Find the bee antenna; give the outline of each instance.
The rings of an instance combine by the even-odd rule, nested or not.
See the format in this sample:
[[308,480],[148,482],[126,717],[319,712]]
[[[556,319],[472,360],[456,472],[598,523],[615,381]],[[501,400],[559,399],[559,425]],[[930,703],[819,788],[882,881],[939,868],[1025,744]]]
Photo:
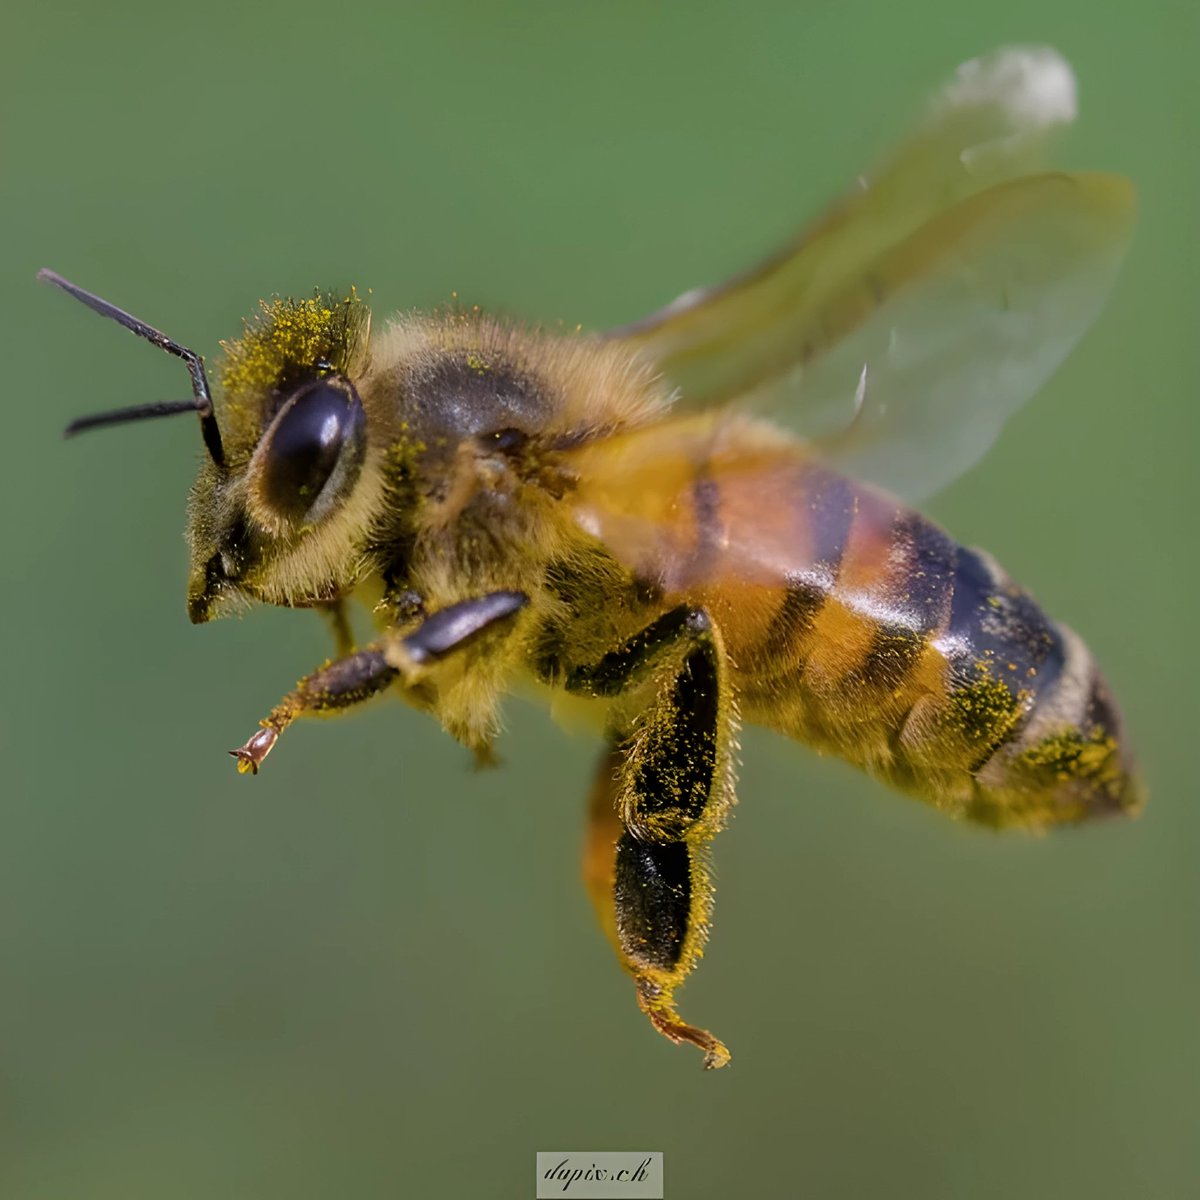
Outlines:
[[198,354],[174,341],[155,328],[48,269],[41,269],[36,277],[63,290],[97,313],[110,319],[185,362],[192,382],[193,400],[186,402],[154,403],[95,414],[75,420],[64,430],[67,436],[92,428],[194,410],[199,416],[205,447],[215,465],[224,466],[223,446],[203,362]]
[[86,415],[70,422],[64,430],[64,436],[69,437],[91,429],[145,419],[173,415],[183,412],[194,412],[198,410],[195,400],[174,402],[156,402]]

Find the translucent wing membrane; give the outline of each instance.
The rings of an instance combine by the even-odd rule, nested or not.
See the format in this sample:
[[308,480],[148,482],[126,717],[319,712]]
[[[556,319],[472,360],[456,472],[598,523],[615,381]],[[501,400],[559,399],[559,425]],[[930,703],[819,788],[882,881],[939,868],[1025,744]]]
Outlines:
[[1133,195],[1129,183],[1117,177],[1045,173],[1046,143],[1075,116],[1075,85],[1068,64],[1049,48],[1008,48],[961,66],[896,154],[780,253],[749,272],[712,289],[689,292],[655,314],[611,334],[640,349],[681,389],[681,404],[709,404],[745,396],[777,408],[802,432],[817,439],[835,464],[917,500],[947,483],[985,453],[1004,421],[1040,387],[1093,320],[1114,277],[1132,225]]
[[[805,372],[793,372],[765,391],[803,409],[823,456],[850,475],[874,481],[912,501],[926,498],[969,468],[988,450],[1006,420],[1044,384],[1096,316],[1108,293],[1126,240],[1133,199],[1127,180],[1106,175],[1040,175],[995,187],[963,202],[933,220],[878,260],[872,284],[889,298],[870,319],[854,327]],[[857,284],[843,300],[850,310],[867,301]]]

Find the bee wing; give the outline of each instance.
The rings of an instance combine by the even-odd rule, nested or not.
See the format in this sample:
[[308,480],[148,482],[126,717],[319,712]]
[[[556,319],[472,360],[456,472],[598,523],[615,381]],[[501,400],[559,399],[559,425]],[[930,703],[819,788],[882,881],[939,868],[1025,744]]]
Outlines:
[[1069,65],[1050,48],[1012,47],[962,65],[894,156],[782,251],[759,266],[715,288],[687,292],[662,310],[610,334],[647,355],[680,390],[682,405],[705,405],[740,397],[777,406],[842,469],[886,485],[911,500],[927,495],[973,464],[993,441],[1004,421],[1040,387],[1095,318],[1118,267],[1131,227],[1133,196],[1129,183],[1117,177],[1042,173],[1047,142],[1075,116],[1075,84]]
[[762,390],[804,408],[821,454],[845,473],[876,482],[910,501],[921,500],[947,484],[984,456],[1006,422],[1051,376],[1098,314],[1108,293],[1127,242],[1133,208],[1133,191],[1127,179],[1104,175],[1040,175],[997,186],[964,201],[932,221],[878,261],[874,282],[888,294],[878,311],[832,346],[807,374],[797,371]]

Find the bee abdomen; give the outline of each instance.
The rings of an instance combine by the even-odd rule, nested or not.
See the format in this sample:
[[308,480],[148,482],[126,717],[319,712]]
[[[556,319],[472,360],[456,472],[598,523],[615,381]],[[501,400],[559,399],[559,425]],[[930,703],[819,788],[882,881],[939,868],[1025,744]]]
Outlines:
[[934,523],[881,494],[806,463],[793,480],[793,505],[805,524],[800,533],[810,550],[809,563],[791,577],[765,630],[741,651],[745,705],[765,723],[844,757],[954,813],[993,825],[1050,825],[1138,807],[1141,797],[1123,739],[1120,717],[1088,649],[1074,633],[1059,625],[986,554],[958,544]]
[[1077,634],[1053,621],[1027,593],[1015,585],[993,560],[977,550],[957,546],[949,621],[932,643],[945,658],[947,686],[938,722],[911,712],[900,735],[910,759],[925,765],[923,780],[936,801],[943,776],[940,765],[963,753],[971,785],[960,796],[963,815],[987,824],[1040,826],[1080,821],[1089,817],[1137,809],[1142,799],[1125,744],[1120,716],[1090,652]]

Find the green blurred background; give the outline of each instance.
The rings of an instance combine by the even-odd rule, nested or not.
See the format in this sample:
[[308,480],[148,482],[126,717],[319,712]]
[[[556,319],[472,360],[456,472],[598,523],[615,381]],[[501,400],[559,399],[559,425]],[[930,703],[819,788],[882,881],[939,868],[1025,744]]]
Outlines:
[[[1196,15],[1190,0],[1099,7],[1081,0],[879,3],[282,5],[216,3],[185,10],[149,3],[17,5],[0,46],[0,201],[5,392],[3,834],[0,850],[0,1194],[4,1200],[532,1196],[536,1149],[663,1149],[669,1197],[1176,1197],[1200,1191],[1200,808],[1196,798],[1197,206]],[[509,705],[504,770],[480,775],[426,719],[395,704],[296,731],[257,781],[237,777],[224,753],[329,645],[315,616],[272,610],[197,629],[184,616],[183,500],[201,444],[190,419],[59,441],[60,426],[78,412],[185,394],[183,369],[33,281],[49,264],[210,353],[264,294],[358,283],[381,312],[460,297],[524,316],[603,326],[627,319],[770,248],[898,134],[925,93],[961,60],[1011,40],[1057,44],[1077,66],[1084,115],[1063,159],[1131,174],[1142,192],[1141,224],[1127,269],[1098,328],[980,467],[930,506],[961,539],[985,546],[1088,639],[1122,699],[1153,793],[1143,819],[1039,840],[963,829],[804,749],[749,730],[736,820],[718,844],[718,919],[708,957],[681,997],[683,1012],[728,1040],[735,1063],[715,1076],[650,1031],[594,922],[576,875],[583,806],[596,748],[520,700]]]

